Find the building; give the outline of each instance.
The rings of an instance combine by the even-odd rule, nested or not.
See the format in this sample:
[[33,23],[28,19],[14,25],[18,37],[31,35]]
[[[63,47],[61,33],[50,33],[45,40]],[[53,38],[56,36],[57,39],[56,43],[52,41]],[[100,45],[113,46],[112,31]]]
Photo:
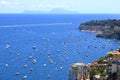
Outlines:
[[118,51],[114,51],[112,52],[108,52],[107,54],[112,56],[108,56],[109,60],[108,58],[109,61],[108,70],[109,73],[114,74],[112,73],[117,73],[118,70],[120,70],[120,52]]
[[[107,54],[108,54],[108,60],[109,60],[108,68],[107,68],[107,71],[108,71],[109,80],[118,80],[118,79],[120,75],[119,75],[119,71],[120,71],[120,52],[119,51],[108,52]],[[118,76],[119,75],[119,76]]]
[[87,64],[83,63],[74,63],[73,65],[72,63],[69,73],[69,80],[89,80],[88,77],[89,77],[88,70],[89,69]]
[[111,52],[106,53],[109,55],[110,54],[114,55],[115,54],[120,55],[120,52],[118,51],[115,51]]

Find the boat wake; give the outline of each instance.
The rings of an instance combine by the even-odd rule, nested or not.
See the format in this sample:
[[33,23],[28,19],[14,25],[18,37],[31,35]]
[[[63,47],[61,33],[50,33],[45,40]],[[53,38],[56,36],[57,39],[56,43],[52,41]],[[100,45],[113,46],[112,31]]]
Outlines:
[[50,25],[48,26],[52,25],[50,26],[55,25],[72,25],[74,23],[46,23],[42,24],[23,24],[11,25],[6,25],[0,26],[1,27],[31,27],[38,26],[38,27],[42,26],[46,26]]

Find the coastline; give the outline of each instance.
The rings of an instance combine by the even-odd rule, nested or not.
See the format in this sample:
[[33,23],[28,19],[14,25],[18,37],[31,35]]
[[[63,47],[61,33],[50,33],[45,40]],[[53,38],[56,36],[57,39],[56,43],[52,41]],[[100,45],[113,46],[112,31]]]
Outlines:
[[[107,52],[107,56],[101,56],[99,59],[95,60],[88,64],[83,63],[79,62],[72,64],[69,72],[69,80],[119,80],[120,78],[120,48],[116,50],[111,52]],[[93,23],[90,22],[90,24],[88,25],[84,25],[87,23],[89,23],[89,22],[88,22],[80,24],[79,29],[81,32],[85,32],[94,33],[96,34],[96,37],[98,37],[112,39],[120,40],[120,26],[113,26],[113,25],[106,26],[106,23],[105,26],[98,25],[99,21],[95,21],[95,24],[97,23],[97,25],[94,25],[93,26],[94,20]],[[92,25],[91,27],[91,23],[92,24]],[[112,26],[112,29],[111,27]],[[77,76],[74,76],[75,75]]]
[[114,39],[120,40],[120,20],[113,19],[109,19],[107,20],[93,20],[86,22],[80,24],[79,29],[80,31],[87,32],[85,31],[89,32],[93,32],[96,33],[96,37],[100,37]]

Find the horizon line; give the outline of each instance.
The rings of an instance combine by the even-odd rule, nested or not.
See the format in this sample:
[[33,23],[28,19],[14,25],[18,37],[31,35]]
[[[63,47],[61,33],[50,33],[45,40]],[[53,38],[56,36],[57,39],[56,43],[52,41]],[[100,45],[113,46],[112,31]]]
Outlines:
[[48,14],[55,15],[59,14],[57,15],[63,15],[61,14],[66,15],[64,14],[68,15],[72,14],[70,15],[82,14],[120,14],[120,13],[0,13],[1,14],[42,14],[40,15],[44,14],[42,15],[46,14],[47,15]]

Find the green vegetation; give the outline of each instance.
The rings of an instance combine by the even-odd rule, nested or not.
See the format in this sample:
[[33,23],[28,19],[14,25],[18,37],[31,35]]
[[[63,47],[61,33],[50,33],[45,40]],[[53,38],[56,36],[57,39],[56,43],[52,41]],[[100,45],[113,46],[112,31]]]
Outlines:
[[108,57],[111,58],[119,58],[119,54],[108,54]]
[[93,31],[97,31],[98,32],[97,37],[100,37],[111,38],[120,40],[120,20],[114,19],[109,19],[107,20],[92,20],[88,22],[82,23],[81,24],[79,27],[80,30],[86,30]]
[[107,64],[108,62],[104,57],[100,57],[98,61],[96,61],[100,64]]
[[76,73],[80,72],[79,71],[78,67],[72,67],[72,72]]
[[[90,80],[120,80],[120,68],[119,67],[120,63],[119,65],[120,54],[117,54],[119,51],[120,53],[120,48],[118,49],[115,50],[117,51],[113,51],[114,52],[108,54],[107,56],[101,57],[97,60],[95,62],[94,60],[88,71],[90,76]],[[115,69],[115,68],[117,69],[116,72],[111,71]],[[95,79],[95,78],[99,78],[100,79]],[[112,65],[116,65],[116,67],[114,66]],[[116,52],[117,52],[116,55],[115,52]]]
[[90,80],[94,80],[92,79],[96,76],[94,75],[100,75],[100,79],[103,80],[107,80],[107,73],[106,69],[109,62],[108,63],[107,57],[100,57],[97,61],[97,63],[99,64],[95,65],[89,69],[90,79]]
[[82,23],[80,24],[82,25],[95,26],[110,26],[111,28],[115,28],[113,27],[116,26],[120,27],[120,20],[113,19],[109,19],[107,20],[92,20],[88,22]]
[[106,74],[105,67],[101,66],[97,66],[93,68],[91,68],[90,67],[89,72],[91,80],[93,80],[93,77],[96,75],[100,75],[101,77],[101,79],[105,80],[107,80],[103,78],[106,78],[107,72]]
[[90,68],[89,71],[90,75],[96,75],[100,74],[100,70],[98,68],[94,67],[95,68]]

